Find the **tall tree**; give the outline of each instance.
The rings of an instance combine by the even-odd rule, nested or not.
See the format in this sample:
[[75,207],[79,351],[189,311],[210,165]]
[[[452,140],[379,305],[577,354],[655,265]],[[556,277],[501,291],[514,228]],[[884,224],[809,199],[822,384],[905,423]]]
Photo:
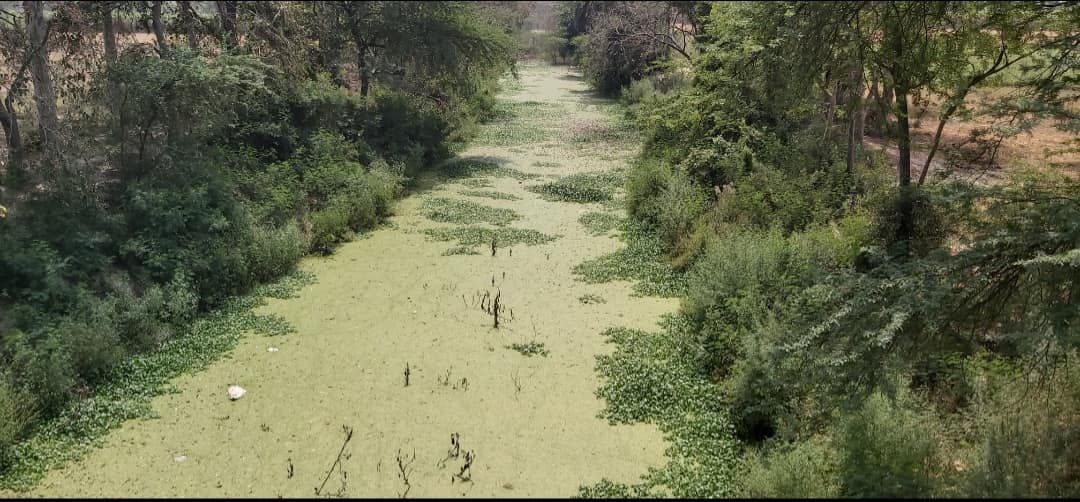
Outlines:
[[26,19],[27,38],[29,45],[29,69],[32,76],[34,88],[34,98],[38,114],[38,121],[43,143],[50,151],[58,151],[58,128],[57,105],[48,59],[49,52],[48,47],[49,27],[44,14],[44,2],[27,0],[23,2]]

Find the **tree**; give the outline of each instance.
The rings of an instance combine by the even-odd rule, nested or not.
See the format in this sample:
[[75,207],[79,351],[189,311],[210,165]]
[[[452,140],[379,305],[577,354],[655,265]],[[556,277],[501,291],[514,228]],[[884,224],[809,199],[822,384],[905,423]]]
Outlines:
[[7,86],[7,90],[3,97],[0,110],[0,124],[4,129],[8,150],[8,163],[14,165],[20,164],[23,149],[19,118],[16,102],[26,89],[27,68],[29,64],[29,53],[26,49],[26,31],[19,17],[12,12],[3,11],[0,21],[4,23],[1,33],[4,47],[0,52],[4,57],[5,67],[13,70],[6,77],[10,79]]
[[27,38],[29,46],[29,68],[34,84],[34,99],[37,108],[39,128],[42,135],[42,141],[46,148],[53,152],[59,152],[58,137],[58,124],[56,99],[48,59],[48,48],[49,26],[45,19],[43,2],[27,0],[23,3],[26,19]]
[[[965,105],[970,90],[1016,64],[1036,58],[1043,58],[1047,64],[1042,68],[1052,75],[1061,75],[1077,63],[1062,55],[1080,44],[1080,32],[1064,23],[1077,20],[1076,5],[1064,3],[1037,4],[1033,3],[955,2],[928,3],[891,1],[860,4],[861,43],[867,57],[866,63],[882,75],[883,82],[894,94],[895,102],[891,107],[886,96],[875,96],[883,115],[891,114],[896,117],[895,127],[886,127],[898,141],[899,157],[897,171],[900,191],[898,241],[908,241],[913,231],[911,136],[908,105],[910,97],[918,99],[927,94],[940,96],[944,104],[932,142],[917,182],[920,186],[925,180],[938,149],[945,124]],[[1064,88],[1059,87],[1038,97],[1047,101],[1055,101]]]

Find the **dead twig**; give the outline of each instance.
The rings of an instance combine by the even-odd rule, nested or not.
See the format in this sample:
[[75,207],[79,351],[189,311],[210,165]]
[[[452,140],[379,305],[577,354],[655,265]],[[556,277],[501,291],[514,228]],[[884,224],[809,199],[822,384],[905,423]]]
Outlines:
[[[343,430],[345,434],[345,438],[333,464],[327,473],[321,485],[315,488],[315,494],[320,495],[323,488],[331,475],[335,469],[339,468],[345,449],[352,438],[353,434],[353,429],[343,424]],[[291,459],[290,462],[290,473],[292,472],[291,465]]]

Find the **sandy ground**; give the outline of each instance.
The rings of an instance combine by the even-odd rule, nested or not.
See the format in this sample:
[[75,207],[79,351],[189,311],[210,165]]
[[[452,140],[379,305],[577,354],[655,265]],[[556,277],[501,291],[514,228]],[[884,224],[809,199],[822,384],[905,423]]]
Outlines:
[[[453,243],[429,241],[419,230],[439,226],[419,215],[419,195],[400,201],[390,225],[340,248],[332,257],[308,259],[301,265],[318,279],[291,300],[274,300],[262,310],[283,315],[298,331],[283,337],[248,336],[228,357],[202,372],[177,379],[179,393],[158,397],[153,405],[160,418],[129,422],[108,436],[105,446],[77,462],[49,474],[29,496],[237,497],[314,496],[342,448],[345,425],[355,432],[321,494],[394,498],[405,491],[397,457],[416,457],[407,467],[410,497],[453,496],[564,497],[604,477],[626,483],[662,461],[665,444],[654,425],[613,426],[597,417],[595,355],[610,350],[599,333],[608,326],[651,328],[662,313],[675,310],[675,300],[631,297],[629,283],[589,285],[573,280],[573,265],[623,246],[616,238],[590,236],[576,220],[584,211],[601,209],[596,205],[545,202],[514,178],[492,178],[494,189],[516,195],[522,200],[469,199],[518,211],[524,217],[512,225],[563,236],[549,244],[475,255],[441,256]],[[633,153],[549,141],[506,147],[476,146],[462,155],[494,155],[520,171],[557,175],[616,167]],[[600,102],[588,96],[583,82],[563,67],[525,66],[519,88],[506,98],[562,104],[569,118],[600,117]],[[514,321],[495,331],[489,317],[462,299],[491,287],[493,276],[506,305],[514,309]],[[544,343],[550,355],[526,357],[503,346],[535,340]],[[474,453],[470,483],[454,480],[467,450]],[[422,195],[458,197],[463,184],[439,185]],[[225,387],[233,382],[248,389],[245,398],[229,402]],[[454,432],[460,436],[461,455],[445,462]],[[577,299],[586,292],[601,296],[607,303],[584,305]],[[410,386],[403,386],[405,365],[411,369]]]

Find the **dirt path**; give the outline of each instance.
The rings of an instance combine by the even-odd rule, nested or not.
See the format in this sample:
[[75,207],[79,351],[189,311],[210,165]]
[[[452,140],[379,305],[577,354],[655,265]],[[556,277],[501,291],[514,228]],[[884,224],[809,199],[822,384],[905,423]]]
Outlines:
[[[534,182],[488,174],[489,189],[518,197],[513,201],[462,196],[477,179],[447,183],[400,201],[390,225],[344,246],[329,258],[306,260],[301,267],[317,277],[292,300],[273,300],[261,310],[284,316],[298,331],[283,337],[249,336],[224,360],[175,382],[181,392],[154,399],[158,419],[131,421],[109,435],[104,446],[80,461],[50,473],[29,496],[313,496],[337,457],[344,439],[343,425],[355,432],[322,494],[398,497],[405,489],[396,457],[416,457],[407,467],[410,496],[571,496],[580,486],[606,478],[626,483],[663,461],[664,442],[654,426],[613,426],[596,417],[603,404],[596,397],[595,355],[609,350],[599,333],[611,325],[651,329],[660,315],[675,309],[675,300],[631,297],[629,283],[589,285],[574,280],[572,266],[623,246],[613,236],[591,236],[577,220],[584,212],[605,210],[602,205],[549,202],[524,188]],[[620,167],[634,153],[631,147],[579,138],[608,117],[580,79],[562,67],[525,66],[520,79],[505,95],[517,115],[505,123],[486,126],[478,143],[461,156],[493,156],[506,168],[553,177]],[[516,211],[523,217],[510,225],[561,237],[547,244],[500,249],[495,257],[482,245],[478,255],[443,255],[455,243],[432,241],[422,230],[454,226],[426,219],[421,204],[430,197],[448,197]],[[490,328],[491,319],[468,301],[476,292],[493,289],[492,278],[515,319],[497,330]],[[527,357],[505,346],[533,341],[543,343],[548,355]],[[465,451],[475,452],[470,482],[452,480],[463,464]],[[225,387],[233,382],[247,388],[247,396],[233,403],[226,398]],[[460,436],[461,454],[444,462],[454,433]],[[584,303],[578,299],[586,293],[602,297],[606,303]],[[410,386],[403,385],[406,364],[410,370]]]

